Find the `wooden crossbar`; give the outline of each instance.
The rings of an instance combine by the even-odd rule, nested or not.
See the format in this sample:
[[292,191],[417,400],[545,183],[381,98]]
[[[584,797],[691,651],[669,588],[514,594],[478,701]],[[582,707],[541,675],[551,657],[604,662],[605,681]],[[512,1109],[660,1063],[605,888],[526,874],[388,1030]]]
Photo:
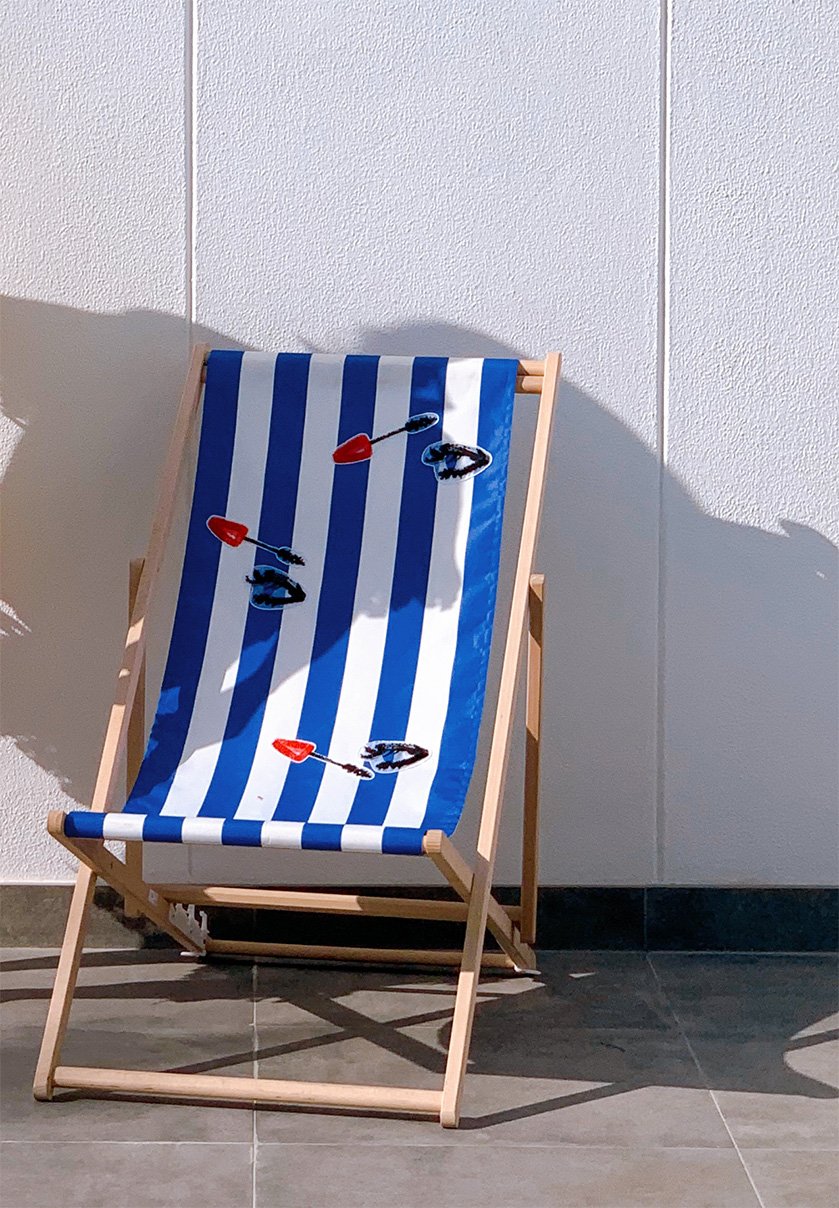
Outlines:
[[240,1101],[384,1111],[437,1116],[440,1109],[441,1091],[389,1086],[321,1083],[214,1075],[203,1075],[90,1067],[57,1066],[53,1078],[54,1086],[61,1088],[136,1095],[146,1095],[219,1101]]
[[[541,360],[519,360],[516,375],[516,393],[541,393],[544,381],[545,362]],[[201,382],[206,380],[206,357],[201,368]]]
[[[456,902],[433,899],[333,893],[300,890],[166,884],[153,884],[152,888],[162,896],[172,901],[206,907],[218,906],[362,916],[462,922],[466,920],[468,907],[463,901]],[[522,908],[514,905],[500,907],[510,919],[517,920]]]
[[[206,950],[209,955],[277,958],[291,960],[324,960],[336,962],[360,962],[374,964],[405,964],[429,966],[458,966],[462,958],[462,950],[386,948],[293,944],[250,941],[207,939]],[[487,968],[516,969],[514,961],[504,952],[483,951],[482,962]]]

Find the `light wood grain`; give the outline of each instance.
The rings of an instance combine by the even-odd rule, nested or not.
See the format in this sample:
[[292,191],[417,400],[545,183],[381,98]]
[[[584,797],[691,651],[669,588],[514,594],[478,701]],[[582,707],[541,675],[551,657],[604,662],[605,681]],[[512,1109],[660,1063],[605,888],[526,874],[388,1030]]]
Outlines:
[[531,575],[528,599],[528,628],[527,651],[525,761],[522,851],[522,877],[520,930],[523,940],[532,945],[536,939],[538,896],[540,773],[542,702],[543,626],[545,578],[542,574]]
[[[155,884],[151,887],[170,900],[204,906],[218,906],[383,917],[455,921],[465,921],[468,909],[464,903],[431,899],[349,894],[298,890],[168,884]],[[519,906],[501,907],[510,918],[517,919],[520,913]]]
[[[423,845],[424,850],[460,896],[467,908],[471,898],[473,882],[473,872],[464,858],[448,837],[441,830],[426,833]],[[511,919],[494,897],[490,895],[487,908],[487,928],[519,970],[533,970],[537,959],[531,949],[520,941],[518,931]]]
[[196,346],[193,353],[174,427],[172,438],[161,478],[149,544],[137,586],[136,595],[126,638],[122,662],[118,675],[116,692],[108,724],[91,806],[95,810],[107,809],[114,799],[119,761],[126,738],[129,720],[139,681],[146,636],[146,621],[170,529],[179,475],[190,430],[199,404],[201,369],[206,351],[206,346]]
[[[126,799],[130,794],[138,774],[145,748],[146,656],[144,651],[141,656],[136,693],[130,710],[126,744]],[[142,879],[142,842],[125,842],[125,863],[132,875]],[[129,623],[133,613],[144,559],[133,559],[129,565]],[[139,917],[140,912],[134,903],[126,901],[124,907],[126,917]]]
[[[327,960],[339,962],[352,962],[441,966],[460,965],[463,950],[384,948],[271,943],[265,942],[211,939],[206,940],[206,952],[211,955],[258,957],[272,957],[294,960]],[[504,953],[491,952],[483,954],[483,962],[487,967],[513,969],[515,963]]]
[[[149,546],[139,580],[100,763],[91,808],[102,811],[113,799],[120,756],[125,739],[128,721],[138,685],[143,648],[145,618],[153,586],[165,549],[179,473],[190,428],[199,404],[201,370],[207,350],[206,346],[197,346],[193,351],[169,448],[161,477]],[[84,936],[95,886],[95,873],[84,865],[78,871],[35,1074],[33,1091],[37,1099],[52,1098],[53,1074],[66,1030],[84,942]]]
[[70,838],[64,834],[64,820],[66,816],[61,810],[51,811],[48,817],[48,828],[51,835],[94,872],[100,875],[128,901],[132,901],[140,913],[147,917],[168,934],[183,948],[196,953],[203,952],[203,945],[199,945],[188,934],[173,923],[169,916],[170,901],[149,888],[141,879],[134,876],[126,866],[108,851],[102,840]]
[[435,1116],[440,1110],[441,1092],[402,1087],[304,1082],[240,1077],[85,1067],[59,1066],[55,1072],[55,1085],[62,1088],[131,1095],[147,1095],[220,1101],[237,1101],[329,1107],[360,1110],[382,1110]]

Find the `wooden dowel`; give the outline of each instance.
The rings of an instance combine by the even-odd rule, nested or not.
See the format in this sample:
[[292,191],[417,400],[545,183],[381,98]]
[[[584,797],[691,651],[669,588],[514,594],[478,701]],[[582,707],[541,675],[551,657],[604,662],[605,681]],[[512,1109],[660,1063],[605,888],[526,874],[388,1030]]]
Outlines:
[[540,744],[541,738],[542,712],[543,620],[545,575],[535,574],[530,577],[528,604],[528,626],[526,676],[526,719],[522,862],[521,916],[520,927],[522,938],[527,944],[534,944],[536,936],[538,877]]
[[[414,964],[436,966],[455,966],[460,964],[462,956],[461,950],[435,950],[344,947],[298,944],[287,944],[224,940],[208,938],[206,942],[206,952],[211,955],[259,957],[275,957],[300,960],[305,959],[394,964]],[[482,963],[492,968],[514,969],[514,964],[504,952],[483,952]]]
[[521,376],[533,375],[534,376],[543,376],[545,371],[545,360],[519,360],[517,373]]
[[516,393],[522,393],[541,394],[544,383],[544,378],[536,376],[524,376],[516,378]]
[[56,1087],[110,1093],[230,1101],[256,1102],[399,1112],[427,1115],[438,1115],[441,1102],[441,1092],[404,1087],[319,1083],[213,1075],[183,1074],[167,1072],[61,1066],[55,1070],[54,1083]]
[[[545,362],[541,360],[519,360],[517,368],[517,382],[522,380],[531,384],[517,390],[521,393],[537,393],[541,392],[541,386],[545,369]],[[202,383],[206,381],[206,356],[201,371],[200,379]],[[538,385],[532,385],[538,381]]]
[[[463,922],[468,914],[465,903],[430,899],[332,893],[309,891],[265,889],[242,887],[155,884],[151,887],[171,901],[204,906],[220,906],[321,913]],[[503,908],[510,918],[518,918],[520,907],[512,906]]]

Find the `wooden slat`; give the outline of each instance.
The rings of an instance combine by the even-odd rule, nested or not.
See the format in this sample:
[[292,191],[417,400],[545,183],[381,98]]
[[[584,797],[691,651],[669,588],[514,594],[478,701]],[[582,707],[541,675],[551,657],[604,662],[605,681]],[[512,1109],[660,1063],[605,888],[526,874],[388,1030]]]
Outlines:
[[540,398],[526,501],[500,680],[477,847],[476,865],[462,962],[459,978],[444,1084],[441,1123],[446,1127],[457,1127],[473,1019],[483,943],[500,822],[500,809],[507,767],[510,734],[528,595],[543,500],[554,408],[559,389],[561,358],[557,352],[546,357],[544,386]]
[[53,1098],[54,1070],[66,1032],[72,1000],[83,950],[85,930],[95,888],[96,878],[92,870],[83,865],[78,871],[69,910],[64,939],[59,959],[33,1083],[33,1095],[38,1100],[45,1101]]
[[542,709],[543,622],[545,578],[543,574],[531,575],[528,602],[528,628],[527,651],[525,762],[522,852],[522,877],[520,930],[523,940],[529,944],[535,943],[537,917],[540,778],[540,752]]
[[[464,922],[468,913],[465,903],[430,899],[332,893],[311,891],[240,887],[155,884],[151,887],[170,900],[204,906],[218,906],[379,917],[408,918]],[[512,918],[519,918],[519,906],[501,907]]]
[[113,803],[118,766],[138,685],[146,635],[145,625],[149,607],[164,554],[171,523],[179,475],[190,429],[199,403],[201,370],[206,350],[205,346],[196,346],[193,351],[160,484],[149,544],[137,586],[136,597],[126,638],[122,663],[118,675],[117,688],[110,716],[91,805],[93,810],[105,810]]
[[[145,747],[146,656],[144,651],[141,657],[136,693],[129,716],[126,745],[126,797],[130,794],[138,775]],[[142,879],[142,842],[125,842],[125,863],[132,875]],[[144,559],[133,559],[129,565],[129,624],[134,607]],[[125,901],[124,910],[127,917],[139,917],[140,912],[133,902]]]
[[66,816],[61,810],[53,810],[48,814],[48,828],[51,835],[94,872],[100,875],[127,900],[132,900],[143,914],[155,923],[175,940],[181,947],[196,953],[204,952],[203,945],[196,943],[194,939],[169,919],[169,908],[173,903],[153,891],[140,879],[134,877],[125,865],[108,851],[102,840],[70,838],[64,834],[64,820]]
[[[441,830],[426,833],[423,846],[425,852],[440,870],[468,907],[471,897],[473,881],[473,874],[466,861],[448,837]],[[520,942],[517,932],[510,918],[491,895],[487,909],[487,927],[519,970],[534,970],[536,961],[535,955],[527,945]]]
[[[206,952],[211,955],[258,957],[273,957],[298,960],[305,959],[373,963],[442,966],[460,965],[462,957],[462,950],[350,947],[223,940],[209,938],[206,942]],[[485,966],[492,968],[514,969],[514,962],[503,952],[484,952],[482,959]]]
[[380,1110],[435,1116],[440,1110],[441,1092],[403,1087],[321,1083],[225,1076],[117,1069],[58,1066],[53,1079],[57,1087],[108,1093],[158,1096],[221,1101],[236,1101],[330,1107],[361,1110]]
[[[193,351],[160,483],[150,540],[126,638],[124,652],[92,801],[92,809],[104,810],[112,799],[121,749],[139,680],[140,660],[143,650],[145,616],[169,531],[178,477],[189,432],[200,398],[201,370],[207,350],[205,346],[196,346]],[[95,873],[86,865],[78,871],[39,1055],[33,1088],[36,1099],[52,1098],[53,1075],[65,1034],[83,948],[85,931],[95,888]]]

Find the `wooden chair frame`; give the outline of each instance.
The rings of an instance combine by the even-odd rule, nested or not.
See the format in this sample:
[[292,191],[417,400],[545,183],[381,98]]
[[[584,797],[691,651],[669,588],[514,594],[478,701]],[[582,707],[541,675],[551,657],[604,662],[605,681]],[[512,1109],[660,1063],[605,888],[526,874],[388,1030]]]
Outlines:
[[[423,850],[458,895],[460,902],[241,887],[152,885],[143,880],[141,843],[127,843],[124,862],[108,852],[103,841],[71,839],[64,834],[64,813],[52,811],[48,831],[80,860],[34,1081],[35,1099],[50,1100],[56,1088],[207,1100],[233,1100],[407,1113],[436,1117],[444,1127],[457,1127],[481,968],[533,969],[536,916],[544,576],[532,572],[543,498],[552,423],[560,382],[561,355],[551,352],[544,360],[519,362],[516,393],[539,394],[537,423],[502,666],[474,868],[441,830],[426,833]],[[435,1090],[63,1066],[58,1063],[76,983],[97,874],[124,896],[127,912],[145,916],[193,953],[459,966],[452,1030],[442,1088]],[[114,807],[121,756],[125,754],[130,788],[143,755],[146,618],[167,542],[183,453],[199,408],[207,347],[197,345],[193,353],[161,481],[148,550],[143,561],[132,564],[129,626],[91,807],[99,811]],[[213,940],[196,925],[195,909],[213,905],[390,917],[466,921],[463,951],[355,948]],[[491,893],[523,632],[528,618],[525,782],[521,906],[502,907]],[[490,930],[502,951],[484,952],[485,931]]]

